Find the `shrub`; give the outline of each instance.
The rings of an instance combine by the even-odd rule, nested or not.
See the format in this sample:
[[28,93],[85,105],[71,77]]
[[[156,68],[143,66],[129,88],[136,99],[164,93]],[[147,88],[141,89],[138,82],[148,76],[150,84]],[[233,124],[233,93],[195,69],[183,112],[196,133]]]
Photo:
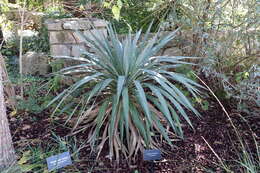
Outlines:
[[12,79],[15,83],[19,85],[22,81],[25,88],[25,93],[24,91],[25,98],[21,99],[18,99],[17,110],[20,111],[27,112],[33,114],[38,114],[42,112],[46,106],[51,100],[53,97],[49,90],[48,89],[46,84],[50,84],[50,86],[54,85],[54,80],[52,79],[48,80],[47,82],[45,78],[44,78],[29,76],[27,76],[22,79],[18,80],[16,76]]
[[[170,144],[172,144],[170,136],[172,129],[178,137],[183,137],[181,121],[181,116],[192,126],[189,118],[185,110],[189,110],[199,117],[199,113],[194,108],[189,100],[175,84],[180,84],[185,87],[194,96],[200,92],[197,88],[201,86],[200,85],[181,74],[171,70],[183,64],[193,64],[183,61],[191,57],[182,57],[154,56],[161,48],[175,36],[175,31],[164,38],[158,39],[159,31],[152,39],[148,39],[151,26],[147,31],[142,40],[141,37],[141,30],[134,35],[130,33],[125,37],[123,41],[120,41],[113,27],[109,25],[108,30],[108,38],[100,33],[97,35],[93,33],[91,39],[79,33],[82,38],[96,51],[95,55],[85,51],[82,58],[62,57],[71,59],[79,62],[81,64],[65,68],[59,72],[65,75],[71,75],[77,78],[77,82],[55,97],[49,105],[59,100],[60,101],[54,112],[58,110],[61,105],[66,107],[65,100],[70,104],[74,102],[75,108],[70,117],[74,114],[78,113],[78,119],[73,129],[79,132],[88,129],[89,137],[88,141],[92,147],[92,151],[97,150],[97,158],[106,142],[109,141],[109,156],[111,159],[115,156],[118,161],[120,150],[126,158],[130,158],[135,155],[144,148],[159,148],[158,136],[162,135],[165,140]],[[84,122],[84,125],[78,125]]]

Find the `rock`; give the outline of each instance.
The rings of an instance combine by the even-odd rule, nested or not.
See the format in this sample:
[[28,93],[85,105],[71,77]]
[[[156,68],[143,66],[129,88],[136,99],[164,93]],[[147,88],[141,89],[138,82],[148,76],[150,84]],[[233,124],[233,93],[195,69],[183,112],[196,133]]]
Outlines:
[[75,43],[77,42],[76,39],[71,32],[67,31],[53,31],[49,33],[49,38],[50,44],[58,44],[62,43],[62,44],[66,43],[65,44],[69,43],[73,44],[71,43]]
[[21,37],[21,36],[26,37],[35,37],[33,36],[37,37],[39,34],[39,32],[31,30],[22,30],[24,31],[18,30],[18,36]]
[[73,45],[72,48],[71,52],[71,56],[75,57],[79,57],[82,53],[84,51],[86,51],[86,47],[83,45]]
[[94,20],[94,22],[93,23],[96,28],[105,28],[108,24],[108,22],[104,20]]
[[59,45],[52,45],[50,51],[52,56],[70,56],[71,46],[67,45],[62,45],[63,44]]
[[62,25],[62,24],[59,20],[47,19],[44,23],[47,28],[52,31],[58,31],[63,30]]
[[68,21],[64,22],[63,27],[63,29],[68,30],[79,30],[90,29],[91,27],[91,23],[89,21],[81,20],[76,20],[72,21]]
[[104,20],[97,19],[93,19],[81,18],[83,19],[77,18],[72,18],[70,19],[63,19],[63,29],[68,30],[87,30],[93,28],[93,27],[98,28],[105,28],[107,26],[107,22]]
[[[75,40],[76,44],[80,43],[84,43],[84,41],[80,35],[79,33],[75,32],[72,33]],[[82,31],[81,33],[83,33]]]
[[90,39],[93,40],[93,35],[100,39],[102,39],[102,35],[105,37],[107,37],[107,30],[105,29],[94,29],[92,30],[84,31],[84,35]]
[[[80,56],[82,51],[80,50],[90,50],[90,46],[85,43],[84,38],[81,37],[78,33],[78,31],[85,35],[91,39],[93,39],[94,38],[91,34],[92,31],[95,35],[97,30],[99,32],[103,34],[106,38],[107,34],[106,26],[109,23],[103,20],[92,18],[65,18],[63,19],[47,19],[44,23],[48,30],[50,46],[50,50],[51,56],[72,56],[76,57]],[[92,29],[95,28],[96,30]]]
[[23,73],[25,75],[44,75],[48,73],[50,68],[50,67],[48,63],[48,56],[43,53],[31,52],[27,52],[23,57],[22,61]]

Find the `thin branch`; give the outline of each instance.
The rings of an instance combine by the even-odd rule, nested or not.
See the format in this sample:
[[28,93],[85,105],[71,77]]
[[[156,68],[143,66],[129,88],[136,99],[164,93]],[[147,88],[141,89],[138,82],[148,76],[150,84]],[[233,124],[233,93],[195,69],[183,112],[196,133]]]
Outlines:
[[23,35],[24,25],[26,21],[25,16],[25,9],[26,3],[24,0],[22,8],[19,8],[19,13],[21,20],[20,33],[21,31],[20,35],[19,52],[19,69],[21,84],[20,89],[21,93],[21,97],[22,99],[24,95],[23,82]]

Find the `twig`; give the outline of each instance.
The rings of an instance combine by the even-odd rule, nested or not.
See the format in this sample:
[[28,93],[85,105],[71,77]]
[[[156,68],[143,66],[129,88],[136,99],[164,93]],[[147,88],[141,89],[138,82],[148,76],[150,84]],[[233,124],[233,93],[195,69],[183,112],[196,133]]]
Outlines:
[[[232,120],[230,117],[230,116],[223,105],[218,98],[207,84],[198,76],[194,73],[193,73],[206,88],[207,88],[217,101],[221,107],[230,122],[232,127],[233,127],[237,137],[239,140],[240,144],[242,148],[246,148],[245,147],[242,140],[240,135],[239,134],[239,133]],[[218,159],[224,168],[228,170],[225,171],[231,172],[224,164],[220,157],[215,153],[213,149],[208,143],[203,136],[202,138],[206,143]]]
[[21,93],[21,98],[23,98],[23,88],[22,84],[23,76],[22,74],[23,70],[22,66],[23,68],[22,62],[23,62],[22,58],[23,42],[23,34],[22,36],[23,28],[23,21],[24,23],[23,19],[24,21],[23,17],[24,13],[23,12],[21,16],[21,13],[19,13],[21,17],[21,26],[20,35],[19,50],[19,65],[20,69],[19,67],[20,78],[21,86],[20,85],[21,89],[20,87],[21,92],[20,95]]
[[24,95],[23,82],[23,35],[24,25],[26,21],[25,16],[25,9],[26,3],[24,0],[22,7],[23,8],[19,8],[19,13],[21,20],[20,33],[19,52],[19,68],[20,78],[21,82],[20,87],[21,94],[20,95],[22,99]]
[[220,157],[219,156],[210,145],[202,135],[201,137],[208,146],[210,149],[214,154],[217,158],[226,171],[228,170],[228,167],[227,169],[224,163]]
[[215,94],[207,84],[198,76],[194,73],[193,73],[199,80],[210,92],[217,101],[218,103],[221,107],[225,114],[228,118],[228,119],[230,122],[233,128],[235,129],[237,136],[239,136],[239,133],[238,135],[237,130],[230,117],[228,113],[223,105]]

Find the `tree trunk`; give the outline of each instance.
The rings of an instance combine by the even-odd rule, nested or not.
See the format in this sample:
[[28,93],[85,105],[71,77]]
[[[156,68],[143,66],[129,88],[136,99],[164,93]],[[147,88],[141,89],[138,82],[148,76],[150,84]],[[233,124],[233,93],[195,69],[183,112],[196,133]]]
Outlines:
[[16,163],[16,158],[14,149],[13,145],[7,117],[6,110],[5,102],[4,98],[3,83],[3,76],[2,78],[3,73],[3,69],[1,67],[0,69],[0,171],[6,168],[9,168]]
[[[0,47],[3,41],[3,33],[1,27],[0,28]],[[1,14],[1,10],[0,12]]]
[[[0,51],[4,42],[3,31],[2,32],[2,28],[0,25]],[[0,6],[0,18],[2,14],[1,8],[1,4]]]
[[[11,105],[14,111],[15,109],[16,111],[16,99],[15,99],[16,97],[15,90],[9,78],[5,63],[4,57],[3,57],[0,52],[0,69],[2,69],[2,81],[5,81],[4,93],[6,93],[8,100],[7,98],[9,105]],[[0,48],[1,50],[1,46]]]

